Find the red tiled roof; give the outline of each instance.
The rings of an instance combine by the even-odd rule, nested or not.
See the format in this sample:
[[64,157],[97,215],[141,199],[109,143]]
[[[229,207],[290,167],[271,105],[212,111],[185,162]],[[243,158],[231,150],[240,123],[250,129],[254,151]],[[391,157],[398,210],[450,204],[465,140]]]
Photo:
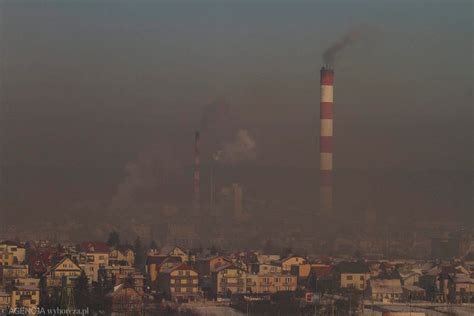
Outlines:
[[156,256],[148,256],[146,260],[146,265],[155,264],[158,266],[165,262],[175,262],[177,263],[182,262],[182,258],[178,256],[171,256],[160,255]]
[[185,263],[182,264],[174,268],[173,270],[190,270],[195,271],[193,267]]
[[324,277],[328,276],[332,273],[333,267],[331,266],[314,266],[316,267],[311,267],[311,270],[315,273],[318,278],[320,277]]
[[84,251],[88,253],[109,253],[110,251],[110,247],[104,242],[83,242],[80,246],[80,248]]
[[57,255],[57,254],[51,251],[44,251],[30,256],[29,261],[30,264],[32,268],[35,272],[45,272],[48,268],[49,267],[53,265],[53,260]]

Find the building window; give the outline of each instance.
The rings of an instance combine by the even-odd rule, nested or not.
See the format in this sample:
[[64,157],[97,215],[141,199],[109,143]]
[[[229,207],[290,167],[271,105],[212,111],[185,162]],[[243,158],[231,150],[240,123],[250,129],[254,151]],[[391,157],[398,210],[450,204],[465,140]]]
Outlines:
[[360,276],[360,280],[364,281],[362,280],[364,280],[364,276]]
[[346,280],[352,280],[353,279],[352,275],[348,275],[346,278]]

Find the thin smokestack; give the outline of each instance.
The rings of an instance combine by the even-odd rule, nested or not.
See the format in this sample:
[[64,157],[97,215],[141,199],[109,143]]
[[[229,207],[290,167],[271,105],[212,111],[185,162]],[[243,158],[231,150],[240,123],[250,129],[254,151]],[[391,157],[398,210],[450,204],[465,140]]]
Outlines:
[[199,148],[200,136],[200,132],[196,130],[195,134],[194,153],[194,174],[193,178],[194,182],[194,196],[193,207],[194,215],[199,215],[200,207],[200,152]]
[[333,159],[333,92],[334,70],[332,69],[322,67],[320,73],[320,210],[323,214],[327,214],[331,213],[333,206],[333,192],[332,181]]

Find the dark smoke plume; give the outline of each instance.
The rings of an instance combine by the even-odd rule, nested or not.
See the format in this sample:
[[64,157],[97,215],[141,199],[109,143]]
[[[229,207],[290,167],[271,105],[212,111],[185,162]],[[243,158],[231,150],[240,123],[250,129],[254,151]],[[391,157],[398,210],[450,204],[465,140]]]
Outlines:
[[230,108],[224,98],[218,98],[213,102],[204,107],[202,114],[200,125],[200,130],[203,131],[219,129],[221,126],[215,126],[221,124],[226,123],[231,120],[231,113]]
[[362,29],[360,26],[357,30],[353,31],[346,35],[341,39],[336,42],[324,51],[323,56],[323,61],[325,66],[332,68],[335,66],[335,62],[339,54],[346,48],[351,45],[360,38],[360,36]]

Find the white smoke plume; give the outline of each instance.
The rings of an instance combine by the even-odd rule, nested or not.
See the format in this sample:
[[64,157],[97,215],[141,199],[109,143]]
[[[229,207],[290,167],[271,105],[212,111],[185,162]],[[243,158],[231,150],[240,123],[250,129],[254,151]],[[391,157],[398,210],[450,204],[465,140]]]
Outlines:
[[128,209],[137,203],[137,195],[144,191],[152,189],[156,189],[168,183],[170,178],[178,176],[180,163],[176,158],[166,151],[160,151],[159,148],[154,148],[140,154],[137,159],[126,164],[125,169],[125,177],[119,184],[115,195],[112,199],[109,207],[113,210]]
[[251,136],[247,129],[239,129],[233,141],[228,143],[224,144],[222,150],[218,151],[214,156],[214,159],[219,161],[223,163],[229,163],[234,164],[243,161],[256,160],[257,148],[255,140]]
[[114,209],[126,208],[132,204],[135,195],[139,189],[153,182],[154,171],[153,173],[154,164],[153,157],[147,155],[143,155],[135,161],[128,163],[125,168],[126,174],[125,178],[118,186],[116,194],[112,200],[111,207]]

